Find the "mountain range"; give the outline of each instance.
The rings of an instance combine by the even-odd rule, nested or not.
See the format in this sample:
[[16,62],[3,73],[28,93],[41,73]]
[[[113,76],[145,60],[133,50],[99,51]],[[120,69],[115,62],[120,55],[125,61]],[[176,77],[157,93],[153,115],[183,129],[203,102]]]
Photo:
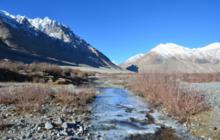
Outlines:
[[88,43],[75,34],[69,27],[47,17],[43,18],[44,19],[38,18],[31,19],[24,16],[17,15],[15,16],[5,11],[0,11],[0,59],[8,59],[14,61],[21,61],[26,63],[39,62],[48,62],[63,65],[79,66],[80,65],[84,66],[116,68],[117,66],[110,61],[105,55],[93,47]]
[[[85,66],[113,68],[118,68],[111,60],[84,40],[75,34],[71,29],[71,28],[47,17],[43,18],[37,18],[31,19],[27,17],[18,15],[13,15],[5,11],[0,11],[0,59],[8,59],[12,61],[21,61],[26,63],[41,62],[47,62],[61,65],[80,66]],[[166,43],[158,45],[146,53],[138,54],[130,58],[122,64],[120,66],[126,69],[137,72],[165,72],[172,73],[176,72],[197,73],[220,72],[220,42],[215,42],[204,47],[198,48],[188,48],[184,46],[173,43]]]
[[129,59],[122,64],[121,63],[121,67],[134,71],[145,72],[165,72],[172,73],[176,72],[197,73],[218,72],[220,72],[220,43],[216,42],[200,48],[189,48],[179,45],[172,43],[166,43],[157,45],[156,47],[152,49],[148,52],[144,54],[139,54],[134,57],[129,58]]

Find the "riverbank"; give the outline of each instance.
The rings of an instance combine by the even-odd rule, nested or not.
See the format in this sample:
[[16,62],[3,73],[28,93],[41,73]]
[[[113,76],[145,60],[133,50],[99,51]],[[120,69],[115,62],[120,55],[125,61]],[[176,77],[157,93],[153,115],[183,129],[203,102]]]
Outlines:
[[[220,138],[219,123],[219,104],[219,85],[218,78],[209,77],[215,74],[187,74],[171,75],[161,74],[153,75],[155,74],[143,75],[139,75],[142,77],[138,79],[136,76],[130,78],[132,82],[129,83],[129,88],[134,91],[137,95],[144,98],[148,101],[154,104],[156,108],[166,114],[175,118],[188,129],[189,133],[201,139],[208,140],[217,140]],[[132,84],[139,84],[138,86]],[[125,82],[130,81],[126,80]]]
[[94,99],[96,95],[96,88],[89,85],[90,81],[89,76],[94,74],[90,72],[84,72],[68,68],[62,68],[58,66],[44,63],[38,64],[29,64],[6,62],[0,62],[0,69],[1,73],[0,78],[0,139],[3,140],[34,140],[49,139],[47,140],[56,139],[60,140],[67,139],[65,140],[78,139],[86,139],[88,135],[89,124],[88,123],[90,116],[91,109],[89,105]]
[[190,86],[198,91],[205,98],[207,103],[210,107],[210,109],[206,111],[191,117],[190,122],[190,126],[191,130],[194,135],[201,136],[205,139],[219,140],[220,138],[220,122],[219,117],[220,119],[220,93],[219,95],[220,87],[220,83],[216,81],[215,82],[211,82],[195,83],[186,83],[182,84],[186,87],[188,87]]
[[95,97],[95,89],[90,87],[76,87],[72,85],[48,85],[34,84],[25,84],[25,86],[18,86],[18,83],[16,87],[12,86],[10,87],[0,88],[1,91],[6,91],[6,89],[11,90],[10,93],[3,92],[5,94],[1,96],[0,107],[0,113],[1,119],[0,126],[1,130],[0,137],[2,140],[6,140],[11,139],[11,140],[36,139],[61,139],[59,140],[77,138],[86,139],[88,136],[88,131],[89,127],[88,120],[90,116],[90,112],[91,108],[88,106]]
[[141,98],[136,95],[125,88],[125,81],[129,79],[130,75],[117,74],[111,75],[98,75],[95,83],[100,87],[100,94],[98,94],[96,99],[93,103],[92,112],[94,115],[91,119],[92,129],[91,133],[94,139],[111,139],[111,137],[121,140],[127,139],[138,140],[143,140],[147,139],[152,140],[176,140],[180,139],[187,140],[197,140],[197,138],[191,135],[186,127],[180,123],[163,112],[157,110],[152,104]]
[[153,106],[140,98],[136,96],[131,92],[123,88],[117,87],[106,87],[100,89],[100,93],[97,97],[92,106],[91,127],[90,131],[91,133],[91,138],[95,140],[98,139],[111,140],[113,136],[117,140],[163,140],[197,140],[197,138],[193,136],[188,132],[187,128],[182,125],[175,120],[160,112],[154,109]]

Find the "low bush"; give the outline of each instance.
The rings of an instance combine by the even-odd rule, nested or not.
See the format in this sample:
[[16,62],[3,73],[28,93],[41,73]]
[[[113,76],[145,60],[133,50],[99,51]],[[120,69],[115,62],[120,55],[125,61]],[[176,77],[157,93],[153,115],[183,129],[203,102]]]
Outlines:
[[18,91],[15,96],[16,100],[16,102],[15,104],[17,108],[19,111],[30,112],[37,112],[41,111],[42,105],[44,105],[48,100],[49,102],[50,97],[52,97],[52,95],[47,87],[26,87],[28,88],[24,88],[22,91]]
[[0,77],[0,81],[4,81],[4,82],[8,81],[19,82],[30,82],[45,83],[49,81],[55,82],[56,81],[60,78],[65,79],[71,83],[77,85],[79,85],[87,81],[89,76],[93,74],[93,73],[82,72],[82,71],[74,69],[68,68],[61,68],[60,66],[52,64],[44,63],[38,63],[26,64],[18,62],[14,62],[0,61],[0,70],[1,74]]
[[59,91],[61,92],[57,94],[56,97],[57,102],[58,102],[64,105],[68,106],[81,107],[87,105],[95,96],[95,89],[86,87],[85,87],[80,90],[82,91],[76,92],[71,92],[68,90],[64,90],[66,89]]
[[81,109],[85,108],[92,99],[94,99],[96,93],[95,89],[86,87],[81,87],[83,88],[75,89],[78,91],[71,91],[64,88],[56,89],[57,93],[52,92],[55,90],[51,90],[51,88],[47,86],[32,86],[28,87],[25,87],[21,89],[15,91],[15,93],[10,93],[9,91],[5,92],[2,91],[1,95],[0,93],[0,104],[4,104],[8,105],[10,104],[14,104],[16,108],[16,111],[23,113],[23,112],[28,113],[41,113],[44,105],[56,105],[53,103],[59,103],[60,106],[75,107]]
[[7,92],[8,93],[2,93],[1,91],[0,96],[0,104],[3,104],[7,105],[15,103],[15,99],[13,95],[11,93]]
[[177,82],[180,76],[178,75],[156,74],[139,74],[134,77],[132,84],[130,84],[132,89],[135,90],[138,95],[145,97],[150,101],[155,104],[164,106],[167,110],[170,113],[177,118],[182,121],[187,121],[190,116],[198,113],[207,109],[207,106],[202,96],[196,91],[192,89],[188,90],[183,90],[180,86],[178,82]]

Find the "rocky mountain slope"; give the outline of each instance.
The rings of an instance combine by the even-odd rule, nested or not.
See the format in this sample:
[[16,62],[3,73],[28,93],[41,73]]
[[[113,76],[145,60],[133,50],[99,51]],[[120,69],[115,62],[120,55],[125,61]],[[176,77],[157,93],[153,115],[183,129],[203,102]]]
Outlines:
[[160,44],[154,48],[144,55],[141,56],[131,62],[127,61],[121,65],[121,66],[125,68],[136,67],[138,71],[155,72],[166,72],[171,73],[176,72],[197,73],[216,72],[220,72],[220,43],[217,42],[201,48],[192,48],[192,49],[172,43]]
[[77,65],[97,67],[116,67],[106,56],[97,50],[84,40],[74,34],[70,28],[56,21],[52,20],[47,17],[43,19],[38,18],[30,19],[24,16],[17,15],[17,16],[12,15],[4,11],[0,11],[0,59],[8,59],[16,61],[20,61],[28,63],[37,62],[47,62],[59,64],[64,65]]

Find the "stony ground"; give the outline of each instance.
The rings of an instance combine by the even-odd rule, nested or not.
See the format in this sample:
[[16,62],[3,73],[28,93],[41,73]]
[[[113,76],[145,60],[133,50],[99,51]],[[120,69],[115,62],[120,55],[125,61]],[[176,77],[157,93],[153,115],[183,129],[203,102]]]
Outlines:
[[[1,117],[0,124],[0,140],[38,140],[42,139],[47,140],[59,140],[84,139],[88,139],[89,135],[88,131],[90,126],[89,126],[88,122],[90,111],[90,109],[88,105],[82,108],[75,107],[64,105],[58,102],[54,102],[52,101],[43,105],[40,112],[26,112],[17,110],[15,104],[4,105],[6,104],[0,104],[0,119]],[[22,84],[16,83],[12,84],[12,83],[8,84],[4,83],[5,84],[0,84],[1,86],[0,90],[7,88],[13,89],[14,88],[21,88],[25,86],[34,86],[31,84]],[[74,90],[75,92],[79,92],[84,89],[74,87],[73,85],[66,85],[65,88],[70,90]],[[54,92],[59,91],[60,86],[55,86],[50,89]]]
[[49,108],[45,106],[45,110],[51,110],[41,116],[37,115],[29,114],[18,115],[17,113],[13,113],[13,106],[8,106],[2,105],[0,106],[1,110],[1,115],[7,123],[8,127],[1,131],[0,137],[4,140],[5,139],[17,140],[18,139],[30,139],[34,140],[41,139],[49,139],[47,140],[56,139],[60,139],[83,138],[87,137],[87,133],[89,126],[83,121],[86,121],[80,118],[82,117],[87,117],[85,116],[81,116],[75,115],[75,113],[73,109],[63,108],[58,106]]
[[186,87],[193,89],[195,89],[199,92],[198,93],[203,95],[206,101],[209,106],[209,109],[206,111],[191,117],[190,124],[189,126],[193,134],[194,134],[208,140],[219,140],[220,138],[220,83],[218,82],[211,82],[207,83],[184,83]]
[[[69,106],[64,106],[60,103],[53,102],[49,102],[42,106],[42,111],[38,113],[30,113],[20,112],[16,110],[16,106],[12,104],[7,105],[3,104],[0,104],[0,140],[24,140],[22,139],[31,140],[36,140],[43,139],[47,140],[56,139],[60,140],[83,139],[93,139],[95,137],[90,135],[92,126],[89,124],[91,109],[89,104],[84,108],[80,108]],[[220,104],[219,99],[220,83],[208,83],[204,84],[192,84],[195,88],[201,91],[200,93],[204,95],[207,101],[211,107],[211,109],[194,116],[192,118],[189,126],[191,130],[192,134],[202,137],[206,140],[216,140],[220,139],[220,119],[219,121],[220,115]],[[127,79],[127,75],[116,75],[118,74],[110,75],[105,75],[101,74],[90,78],[95,83],[90,82],[94,85],[101,87],[113,87],[117,86],[121,87]],[[0,83],[0,91],[7,89],[14,91],[21,89],[28,86],[33,86],[33,83]],[[65,89],[72,90],[70,91],[80,92],[82,89],[72,85],[65,85]],[[55,95],[59,90],[59,89],[63,89],[63,85],[53,85],[51,89]],[[102,139],[97,135],[96,134],[95,139]],[[164,135],[168,133],[162,134]]]

